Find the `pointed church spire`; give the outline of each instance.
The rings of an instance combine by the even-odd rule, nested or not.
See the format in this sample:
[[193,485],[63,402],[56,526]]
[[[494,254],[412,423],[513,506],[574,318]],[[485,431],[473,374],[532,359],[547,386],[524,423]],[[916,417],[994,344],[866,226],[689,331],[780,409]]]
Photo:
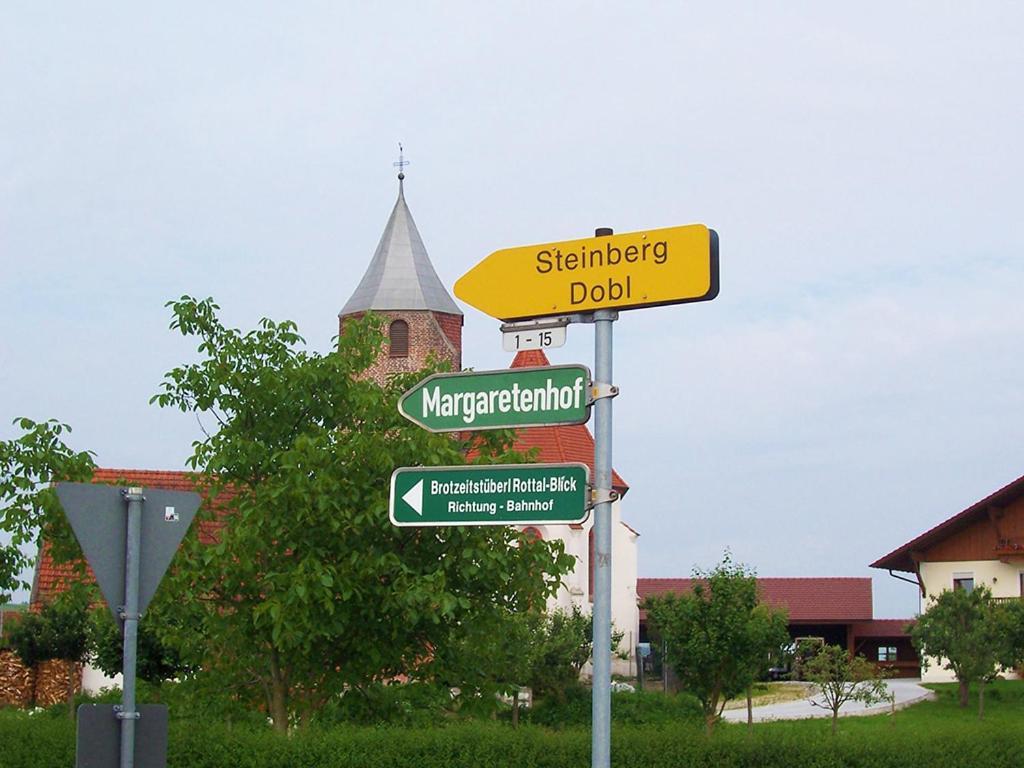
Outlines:
[[357,288],[341,310],[339,317],[371,310],[425,310],[461,316],[461,312],[435,272],[405,199],[403,166],[408,164],[400,153],[399,168],[399,190],[398,197],[371,262]]

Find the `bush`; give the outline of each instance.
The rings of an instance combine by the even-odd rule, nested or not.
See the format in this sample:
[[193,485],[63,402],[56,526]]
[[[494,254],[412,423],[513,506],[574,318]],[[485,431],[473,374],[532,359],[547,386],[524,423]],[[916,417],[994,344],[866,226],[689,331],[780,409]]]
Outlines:
[[[704,737],[700,722],[690,719],[658,725],[637,726],[617,720],[612,726],[612,766],[624,768],[789,768],[794,765],[815,768],[1007,768],[1020,764],[1019,745],[1024,734],[1020,712],[1024,686],[1009,683],[1001,688],[1002,707],[992,708],[1000,722],[979,721],[960,712],[952,693],[942,689],[943,700],[913,707],[895,718],[879,717],[851,718],[836,737],[829,737],[827,720],[761,724],[748,733],[746,726],[725,724],[710,738]],[[586,727],[568,727],[558,730],[527,724],[515,729],[500,723],[453,723],[425,728],[335,726],[299,731],[286,738],[263,726],[230,728],[200,720],[171,720],[168,768],[457,768],[573,768],[589,765],[591,734]],[[66,768],[74,762],[74,726],[64,718],[53,719],[20,711],[0,710],[0,768]],[[654,703],[655,693],[634,699],[635,713],[643,707],[683,706],[684,699]],[[617,694],[612,710],[624,718],[627,709],[619,699],[636,694]],[[580,707],[587,696],[576,694],[574,699]]]
[[65,768],[75,763],[74,724],[68,719],[66,705],[61,705],[61,717],[47,717],[42,710],[21,710],[0,708],[0,768]]
[[453,697],[448,689],[440,686],[423,683],[393,684],[388,685],[378,683],[359,689],[349,689],[338,699],[327,704],[316,716],[316,722],[323,727],[342,724],[378,725],[428,726],[448,718],[453,705]]
[[[611,715],[613,723],[641,725],[661,725],[701,719],[700,703],[688,694],[667,695],[660,692],[612,692]],[[590,726],[592,714],[592,690],[580,684],[566,691],[564,703],[550,697],[536,702],[533,710],[523,710],[524,721],[555,728]]]

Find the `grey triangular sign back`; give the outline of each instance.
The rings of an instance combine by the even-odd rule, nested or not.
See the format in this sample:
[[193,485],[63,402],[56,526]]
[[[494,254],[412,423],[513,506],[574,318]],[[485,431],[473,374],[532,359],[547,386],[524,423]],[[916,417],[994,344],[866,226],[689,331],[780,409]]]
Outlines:
[[[121,624],[117,609],[124,604],[127,536],[127,502],[120,487],[85,483],[58,483],[55,488],[67,518],[116,621]],[[192,522],[202,500],[197,493],[150,488],[144,488],[141,521],[139,604],[140,614],[147,608],[180,543]]]

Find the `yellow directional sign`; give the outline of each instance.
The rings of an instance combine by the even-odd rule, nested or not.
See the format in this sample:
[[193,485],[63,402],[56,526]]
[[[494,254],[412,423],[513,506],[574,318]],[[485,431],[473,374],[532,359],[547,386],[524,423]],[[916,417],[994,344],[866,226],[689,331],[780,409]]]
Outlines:
[[454,286],[456,296],[495,318],[507,321],[608,309],[619,310],[714,299],[718,292],[718,234],[701,224],[684,226],[505,249],[492,253],[459,279]]

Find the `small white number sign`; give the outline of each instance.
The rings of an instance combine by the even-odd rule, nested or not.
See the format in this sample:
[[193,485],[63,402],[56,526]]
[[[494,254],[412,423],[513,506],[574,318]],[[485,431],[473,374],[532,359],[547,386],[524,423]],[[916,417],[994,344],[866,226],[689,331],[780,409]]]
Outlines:
[[502,332],[503,350],[510,352],[517,352],[523,350],[537,350],[561,347],[566,343],[566,326],[543,328],[506,332]]

